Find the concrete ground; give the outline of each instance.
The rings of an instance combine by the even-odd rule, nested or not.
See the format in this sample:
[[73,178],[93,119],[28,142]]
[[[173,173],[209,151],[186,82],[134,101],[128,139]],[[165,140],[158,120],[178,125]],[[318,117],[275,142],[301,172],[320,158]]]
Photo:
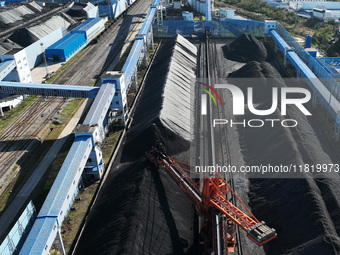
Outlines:
[[38,66],[31,70],[31,74],[33,82],[34,83],[41,83],[46,80],[46,70],[49,73],[53,73],[58,71],[63,65],[65,63],[59,62],[47,62],[47,70],[46,69],[46,63],[44,62]]

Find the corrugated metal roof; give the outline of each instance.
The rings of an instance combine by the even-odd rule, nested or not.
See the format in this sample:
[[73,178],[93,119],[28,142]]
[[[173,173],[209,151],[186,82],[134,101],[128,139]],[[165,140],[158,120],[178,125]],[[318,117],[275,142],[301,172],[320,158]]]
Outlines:
[[6,77],[16,66],[15,61],[13,60],[8,60],[10,61],[6,61],[2,63],[0,63],[0,81]]
[[70,33],[46,49],[64,49],[66,48],[75,41],[82,37],[85,39],[85,35],[81,33]]
[[61,85],[49,84],[47,87],[46,84],[23,83],[13,82],[8,82],[0,81],[0,93],[15,94],[20,94],[41,95],[42,92],[46,95],[54,96],[53,95],[69,97],[82,97],[95,98],[96,94],[98,93],[99,89],[98,87],[80,86],[68,85]]
[[83,9],[86,11],[88,11],[96,7],[96,6],[89,2],[88,2],[86,7]]
[[100,18],[91,18],[87,20],[72,30],[72,32],[77,31],[86,31],[88,30],[103,19]]
[[73,183],[75,176],[79,169],[81,161],[86,157],[86,161],[89,154],[86,155],[86,152],[89,151],[89,145],[92,149],[92,137],[76,137],[74,142],[63,164],[53,185],[40,211],[38,216],[59,216],[63,203],[67,199],[67,195]]
[[[36,25],[27,28],[28,31],[35,36],[40,39],[48,35],[61,27],[65,27],[68,28],[71,24],[70,22],[65,19],[65,18],[58,15],[54,16],[53,16],[46,20]],[[74,21],[73,25],[76,22]]]
[[48,240],[53,229],[57,222],[56,217],[52,217],[50,218],[37,218],[23,247],[20,254],[37,254],[37,251],[43,251]]
[[105,117],[115,93],[115,84],[109,83],[104,83],[106,84],[102,84],[98,93],[83,123],[86,124],[95,124],[102,123]]

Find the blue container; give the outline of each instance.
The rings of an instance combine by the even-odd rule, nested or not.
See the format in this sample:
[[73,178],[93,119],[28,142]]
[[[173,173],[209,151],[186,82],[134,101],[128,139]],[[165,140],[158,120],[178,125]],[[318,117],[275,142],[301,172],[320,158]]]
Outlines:
[[87,40],[85,34],[83,33],[70,33],[46,49],[46,57],[48,61],[66,62],[67,61],[87,44]]

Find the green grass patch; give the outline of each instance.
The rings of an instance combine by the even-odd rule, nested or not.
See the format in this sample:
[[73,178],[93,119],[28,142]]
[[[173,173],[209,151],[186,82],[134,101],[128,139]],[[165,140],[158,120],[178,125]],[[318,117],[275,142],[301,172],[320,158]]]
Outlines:
[[61,120],[65,123],[67,123],[71,118],[77,110],[78,110],[82,103],[84,99],[82,98],[73,98],[69,103],[63,110],[61,114]]
[[91,202],[93,199],[96,191],[98,188],[99,184],[98,182],[89,186],[85,189],[81,189],[77,195],[75,200],[71,207],[71,209],[65,219],[62,225],[61,231],[66,253],[69,253],[73,243],[75,239],[82,224]]
[[7,188],[6,192],[4,192],[0,198],[0,217],[2,213],[6,207],[7,203],[7,202],[11,196],[12,195],[12,191],[15,185],[15,182],[13,183]]
[[117,143],[122,131],[121,129],[117,129],[107,137],[105,139],[103,142],[102,153],[104,162],[106,163],[109,162],[110,159]]
[[127,47],[125,51],[121,57],[114,70],[116,71],[120,71],[123,67],[130,52],[133,46],[134,42],[133,40],[132,42],[130,42],[128,47]]

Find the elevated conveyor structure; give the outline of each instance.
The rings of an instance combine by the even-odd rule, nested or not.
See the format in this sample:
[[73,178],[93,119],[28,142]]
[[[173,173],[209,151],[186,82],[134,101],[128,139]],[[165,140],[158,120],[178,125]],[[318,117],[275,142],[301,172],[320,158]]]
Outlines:
[[106,133],[104,129],[107,125],[107,122],[108,112],[110,109],[115,92],[116,92],[115,83],[111,83],[107,82],[102,84],[100,89],[92,105],[92,106],[83,123],[85,125],[94,125],[99,124],[98,131],[101,142],[104,138]]
[[8,82],[0,81],[0,93],[8,94],[31,95],[53,96],[68,97],[92,98],[95,98],[100,88],[96,87],[80,86],[66,85],[44,84],[22,83],[12,82]]
[[39,213],[31,231],[20,253],[21,254],[48,254],[57,234],[61,241],[60,228],[62,223],[74,199],[80,178],[93,146],[93,137],[81,135],[82,136],[77,136],[68,154],[52,187]]
[[103,163],[101,151],[99,146],[105,137],[106,127],[110,117],[119,111],[123,111],[124,124],[125,122],[125,113],[127,106],[127,101],[126,96],[131,79],[136,72],[139,61],[142,55],[147,56],[146,50],[147,38],[151,30],[152,23],[155,17],[160,0],[155,0],[151,7],[148,15],[142,28],[146,35],[138,35],[122,71],[120,72],[107,72],[102,77],[102,84],[100,88],[94,87],[89,87],[65,85],[37,84],[0,83],[0,92],[10,91],[16,93],[39,95],[68,96],[94,98],[95,99],[85,119],[83,124],[78,125],[75,131],[75,140],[48,195],[26,240],[20,254],[48,254],[57,235],[63,255],[65,253],[61,236],[60,229],[63,221],[70,207],[77,192],[81,177],[87,174],[95,175],[99,180],[103,172]]
[[16,66],[15,60],[10,60],[0,63],[0,81],[2,81]]
[[[158,14],[158,7],[161,0],[154,0],[141,29],[136,38],[122,71],[106,72],[102,77],[102,87],[89,87],[65,85],[41,84],[25,84],[5,82],[0,82],[0,93],[24,94],[54,96],[95,98],[90,110],[83,123],[76,128],[75,135],[75,140],[44,204],[20,254],[48,254],[55,237],[58,236],[63,251],[60,228],[77,191],[81,176],[88,174],[95,175],[98,180],[102,176],[103,162],[101,157],[100,144],[104,138],[107,124],[110,118],[122,118],[125,126],[128,119],[127,99],[126,95],[132,81],[136,81],[137,67],[143,57],[147,63],[147,49],[152,43],[152,27],[155,18]],[[330,92],[313,73],[294,51],[276,31],[276,22],[248,22],[242,22],[242,27],[234,33],[248,29],[260,34],[270,34],[288,59],[293,63],[302,76],[309,79],[311,88],[316,96],[327,106],[330,97],[332,115],[340,123],[338,116],[339,104],[330,94]],[[223,28],[220,23],[217,31],[222,35]]]
[[122,72],[124,75],[125,84],[127,84],[126,89],[127,91],[132,78],[137,72],[137,66],[139,61],[142,54],[143,53],[146,60],[147,61],[146,47],[151,44],[153,44],[153,41],[148,40],[148,36],[151,34],[150,38],[153,40],[152,31],[152,24],[155,18],[157,13],[157,9],[160,3],[160,0],[154,0],[154,1],[147,15],[138,35],[137,35],[133,46],[123,67]]
[[286,64],[286,59],[288,59],[296,69],[299,74],[306,80],[313,92],[313,104],[316,104],[317,99],[328,109],[329,113],[333,116],[336,121],[335,130],[335,136],[337,140],[339,139],[340,119],[340,104],[338,100],[334,97],[330,91],[301,59],[295,52],[279,34],[276,30],[270,30],[269,33],[272,38],[282,51],[284,54],[284,61]]

